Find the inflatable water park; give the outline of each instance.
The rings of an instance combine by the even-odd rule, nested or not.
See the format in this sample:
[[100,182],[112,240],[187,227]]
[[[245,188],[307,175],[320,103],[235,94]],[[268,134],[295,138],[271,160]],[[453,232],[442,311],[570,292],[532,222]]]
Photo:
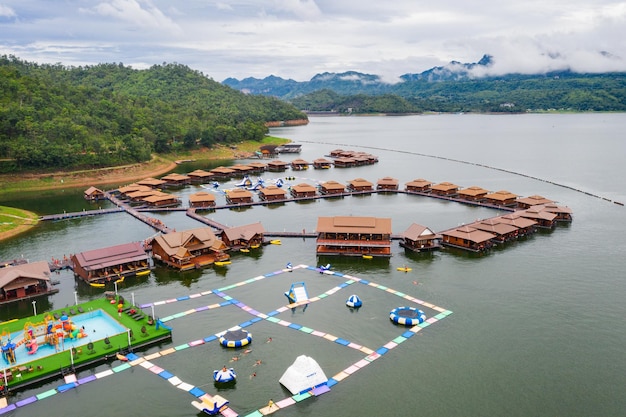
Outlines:
[[[286,267],[214,289],[138,305],[124,301],[118,296],[111,300],[93,300],[89,305],[124,325],[135,322],[136,311],[152,313],[153,325],[147,329],[147,320],[141,323],[143,330],[126,328],[119,334],[107,338],[108,345],[119,345],[129,347],[122,352],[114,346],[106,352],[112,363],[106,370],[95,373],[75,367],[58,386],[0,407],[0,415],[64,393],[85,384],[95,383],[104,378],[114,378],[130,369],[142,369],[168,382],[162,389],[174,389],[191,397],[187,404],[205,414],[211,415],[257,417],[281,411],[303,401],[323,395],[332,395],[333,387],[345,380],[359,374],[359,370],[384,360],[388,352],[410,342],[417,343],[415,335],[449,316],[452,311],[408,294],[368,280],[334,270],[331,265],[313,266],[288,263]],[[67,356],[69,344],[94,339],[90,325],[83,325],[79,315],[66,314],[55,318],[51,314],[31,324],[21,323],[21,337],[14,332],[7,333],[3,342],[7,349],[6,360],[28,355],[29,350],[41,350],[48,339]],[[334,332],[327,320],[320,321],[321,329],[311,327],[317,316],[335,303],[348,315],[342,318],[359,320],[355,311],[367,309],[369,298],[376,298],[376,304],[387,304],[391,313],[382,328],[354,336],[358,340],[352,340]],[[143,354],[139,344],[144,332],[152,333],[159,331],[171,334],[177,323],[205,315],[214,316],[216,310],[224,310],[222,317],[246,317],[243,321],[218,323],[213,321],[211,325],[221,329],[173,346],[165,344],[162,349]],[[202,352],[203,362],[198,366],[212,366],[202,378],[187,382],[164,367],[161,358],[172,355],[180,355],[179,361],[189,357],[191,349],[209,349]],[[261,404],[248,406],[242,415],[232,404],[243,405],[248,397],[246,393],[268,365],[256,357],[257,351],[264,354],[274,366],[284,367],[279,379],[264,382],[263,392],[274,393]],[[285,290],[265,296],[278,302],[274,309],[258,308],[257,286],[271,281],[284,285]],[[358,353],[356,362],[340,364],[330,360],[321,353],[329,343]],[[291,346],[292,332],[297,332],[307,339],[293,355],[276,350],[273,344],[282,342]],[[82,353],[72,357],[77,361],[90,349],[104,353],[104,340],[98,340],[89,348],[82,344]],[[170,315],[154,319],[154,315],[165,304]],[[255,372],[242,380],[238,374],[250,365]],[[253,339],[251,329],[258,323],[266,323],[254,333],[261,342]],[[233,357],[229,367],[220,362],[226,357]],[[381,343],[381,335],[391,337]],[[239,291],[251,287],[253,291]]]

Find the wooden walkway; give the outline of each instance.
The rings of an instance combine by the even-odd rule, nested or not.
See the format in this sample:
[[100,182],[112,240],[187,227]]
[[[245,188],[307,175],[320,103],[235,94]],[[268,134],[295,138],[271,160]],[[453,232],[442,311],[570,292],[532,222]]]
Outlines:
[[[165,234],[174,231],[165,225],[158,219],[142,214],[148,212],[186,212],[186,215],[221,232],[229,227],[198,214],[197,211],[211,211],[277,204],[282,204],[290,202],[299,202],[323,199],[341,198],[349,196],[362,196],[376,194],[406,194],[439,199],[469,205],[513,212],[514,208],[489,204],[427,193],[399,190],[370,190],[368,191],[355,191],[336,194],[326,194],[307,197],[291,197],[279,200],[266,201],[264,200],[247,203],[218,205],[210,208],[197,208],[171,207],[167,208],[133,207],[118,198],[110,192],[105,192],[106,198],[114,204],[116,208],[103,209],[41,216],[40,221],[53,221],[104,214],[126,212],[158,231]],[[266,232],[265,235],[269,237],[308,238],[315,238],[318,234],[311,232],[284,232]],[[401,239],[401,235],[393,235],[391,239]]]

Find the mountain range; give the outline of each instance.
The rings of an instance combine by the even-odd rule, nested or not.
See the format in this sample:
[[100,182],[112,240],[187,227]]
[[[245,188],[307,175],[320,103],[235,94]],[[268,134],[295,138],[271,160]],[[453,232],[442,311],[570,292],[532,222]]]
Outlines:
[[573,78],[599,78],[608,77],[626,80],[626,73],[582,74],[567,70],[536,74],[526,74],[514,73],[496,76],[487,75],[494,62],[494,57],[486,54],[479,61],[472,63],[464,63],[453,61],[444,66],[438,66],[419,73],[407,73],[399,76],[398,82],[390,83],[383,80],[380,76],[353,71],[338,73],[331,73],[327,72],[315,75],[308,81],[301,82],[272,75],[262,79],[251,77],[240,80],[233,78],[227,78],[222,83],[232,88],[248,94],[272,96],[289,101],[319,90],[328,90],[341,95],[353,95],[357,94],[374,95],[391,94],[406,98],[428,89],[432,89],[432,83],[481,82],[489,84],[495,81],[521,82],[529,80],[555,80]]

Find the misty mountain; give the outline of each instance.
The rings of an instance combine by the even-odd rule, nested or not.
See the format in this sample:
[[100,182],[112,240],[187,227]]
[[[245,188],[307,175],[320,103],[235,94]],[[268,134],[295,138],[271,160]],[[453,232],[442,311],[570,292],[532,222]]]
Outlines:
[[[272,75],[262,79],[251,77],[240,80],[233,78],[227,78],[222,83],[232,88],[248,94],[274,96],[283,99],[290,99],[316,91],[326,89],[333,91],[339,94],[385,94],[394,93],[397,85],[383,81],[380,76],[351,71],[340,73],[331,73],[327,72],[316,75],[306,82],[300,82],[290,79],[285,79]],[[472,74],[477,68],[491,66],[494,58],[485,54],[478,63],[461,63],[454,60],[445,66],[435,67],[420,73],[409,73],[398,76],[402,83],[421,81],[435,82],[440,81],[456,81],[473,78]]]
[[[234,78],[229,78],[223,81],[224,84],[248,94],[273,96],[288,101],[322,90],[328,90],[341,95],[395,95],[409,99],[443,93],[452,98],[450,92],[455,95],[461,90],[469,88],[473,91],[500,91],[503,85],[518,90],[526,87],[531,84],[534,90],[553,89],[555,80],[570,80],[567,89],[576,84],[573,80],[584,79],[591,89],[602,88],[605,79],[609,79],[613,89],[617,81],[619,91],[626,77],[626,73],[588,74],[581,74],[568,70],[537,74],[512,73],[498,76],[487,75],[496,60],[490,55],[484,55],[478,62],[464,63],[453,61],[444,66],[438,66],[419,73],[408,73],[399,76],[399,83],[386,83],[380,76],[352,71],[340,73],[324,73],[315,75],[310,81],[300,82],[291,79],[287,80],[280,77],[270,76],[263,79],[253,78],[246,78],[240,81]],[[623,94],[612,94],[612,101],[619,101]],[[610,104],[611,109],[616,108]]]

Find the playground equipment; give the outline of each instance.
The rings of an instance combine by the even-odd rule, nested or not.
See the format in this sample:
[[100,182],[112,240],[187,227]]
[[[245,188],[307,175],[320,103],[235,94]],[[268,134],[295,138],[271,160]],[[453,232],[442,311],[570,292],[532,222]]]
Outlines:
[[201,401],[192,401],[191,403],[194,407],[203,412],[210,415],[215,415],[219,414],[222,410],[228,407],[229,401],[222,397],[218,395],[212,396],[208,394],[205,394],[198,399]]
[[15,355],[16,344],[9,339],[5,342],[3,342],[1,347],[2,355],[4,359],[7,363],[12,364],[16,362]]
[[293,313],[296,309],[299,305],[304,305],[303,311],[305,311],[308,306],[309,302],[309,298],[305,283],[303,282],[297,282],[291,284],[290,290],[284,293],[288,299]]

